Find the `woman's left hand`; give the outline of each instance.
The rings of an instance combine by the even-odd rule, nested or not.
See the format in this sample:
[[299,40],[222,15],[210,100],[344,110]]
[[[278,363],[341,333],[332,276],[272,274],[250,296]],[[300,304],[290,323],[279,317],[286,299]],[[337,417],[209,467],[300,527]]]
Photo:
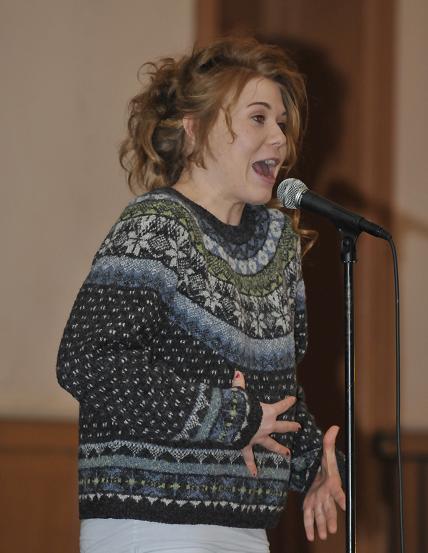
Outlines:
[[317,474],[310,488],[307,493],[303,504],[304,518],[304,523],[307,539],[313,542],[315,535],[314,524],[315,522],[319,537],[324,541],[327,537],[328,533],[336,533],[337,529],[337,515],[336,502],[344,512],[346,508],[346,497],[343,490],[335,453],[335,442],[340,427],[332,425],[326,433],[323,440],[323,453],[320,470]]

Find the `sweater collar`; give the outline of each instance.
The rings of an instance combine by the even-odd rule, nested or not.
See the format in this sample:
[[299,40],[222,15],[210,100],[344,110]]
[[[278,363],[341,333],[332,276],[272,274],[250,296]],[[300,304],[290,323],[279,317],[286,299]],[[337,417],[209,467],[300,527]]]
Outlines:
[[202,222],[204,227],[209,226],[214,233],[220,235],[226,240],[237,244],[247,242],[253,235],[255,230],[257,219],[257,211],[261,209],[267,209],[263,206],[253,206],[247,203],[244,207],[240,223],[237,225],[231,225],[219,220],[216,216],[206,209],[193,201],[177,190],[171,187],[163,187],[154,191],[165,193],[178,200],[183,204],[187,206],[198,220]]

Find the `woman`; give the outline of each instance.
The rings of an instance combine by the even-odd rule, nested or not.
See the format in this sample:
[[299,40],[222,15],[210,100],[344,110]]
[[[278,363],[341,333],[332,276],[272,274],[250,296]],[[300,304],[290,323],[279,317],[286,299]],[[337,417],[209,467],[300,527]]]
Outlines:
[[322,540],[336,530],[336,502],[343,508],[345,503],[335,455],[336,426],[323,437],[307,409],[296,376],[296,365],[306,350],[304,290],[300,258],[300,233],[280,210],[267,208],[279,170],[293,166],[300,135],[300,111],[304,98],[303,81],[281,49],[231,37],[177,60],[168,58],[151,65],[150,81],[130,103],[129,136],[121,146],[120,159],[132,188],[144,191],[127,207],[97,252],[90,272],[77,297],[62,339],[58,359],[58,382],[80,402],[80,506],[82,551],[197,552],[225,551],[268,552],[265,528],[275,526],[283,509],[289,488],[305,493],[304,522],[308,539],[313,541],[315,524]]

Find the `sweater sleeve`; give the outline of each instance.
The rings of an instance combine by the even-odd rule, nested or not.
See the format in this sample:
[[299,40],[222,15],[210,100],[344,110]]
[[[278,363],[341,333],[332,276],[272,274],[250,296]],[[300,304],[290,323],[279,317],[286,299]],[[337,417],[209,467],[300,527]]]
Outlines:
[[87,405],[98,412],[100,417],[111,420],[137,438],[168,443],[204,442],[221,444],[241,448],[250,440],[260,424],[261,410],[259,403],[240,388],[224,389],[181,379],[174,372],[174,362],[152,362],[152,345],[169,316],[170,305],[176,291],[178,251],[174,221],[165,217],[141,214],[137,217],[123,216],[110,232],[96,255],[90,272],[78,294],[64,332],[58,353],[57,374],[59,383],[83,405]]
[[[290,490],[306,493],[310,487],[320,466],[323,450],[323,434],[317,425],[315,419],[307,407],[303,388],[298,384],[296,394],[297,400],[295,408],[294,421],[301,423],[301,430],[295,434],[292,452]],[[306,352],[307,344],[307,324],[305,290],[301,266],[300,249],[300,240],[298,240],[297,253],[294,332],[296,364],[300,362]],[[342,453],[337,451],[336,455],[340,473],[344,475],[344,457]]]

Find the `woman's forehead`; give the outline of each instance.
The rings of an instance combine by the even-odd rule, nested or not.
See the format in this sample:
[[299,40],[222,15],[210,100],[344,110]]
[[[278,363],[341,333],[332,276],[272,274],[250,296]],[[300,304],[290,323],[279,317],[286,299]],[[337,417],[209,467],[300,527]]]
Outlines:
[[[255,104],[260,104],[279,112],[285,114],[285,109],[280,87],[278,83],[264,77],[252,77],[244,86],[238,97],[235,98],[234,107],[236,109],[242,109]],[[231,96],[228,97],[232,99],[234,95],[231,90]]]

